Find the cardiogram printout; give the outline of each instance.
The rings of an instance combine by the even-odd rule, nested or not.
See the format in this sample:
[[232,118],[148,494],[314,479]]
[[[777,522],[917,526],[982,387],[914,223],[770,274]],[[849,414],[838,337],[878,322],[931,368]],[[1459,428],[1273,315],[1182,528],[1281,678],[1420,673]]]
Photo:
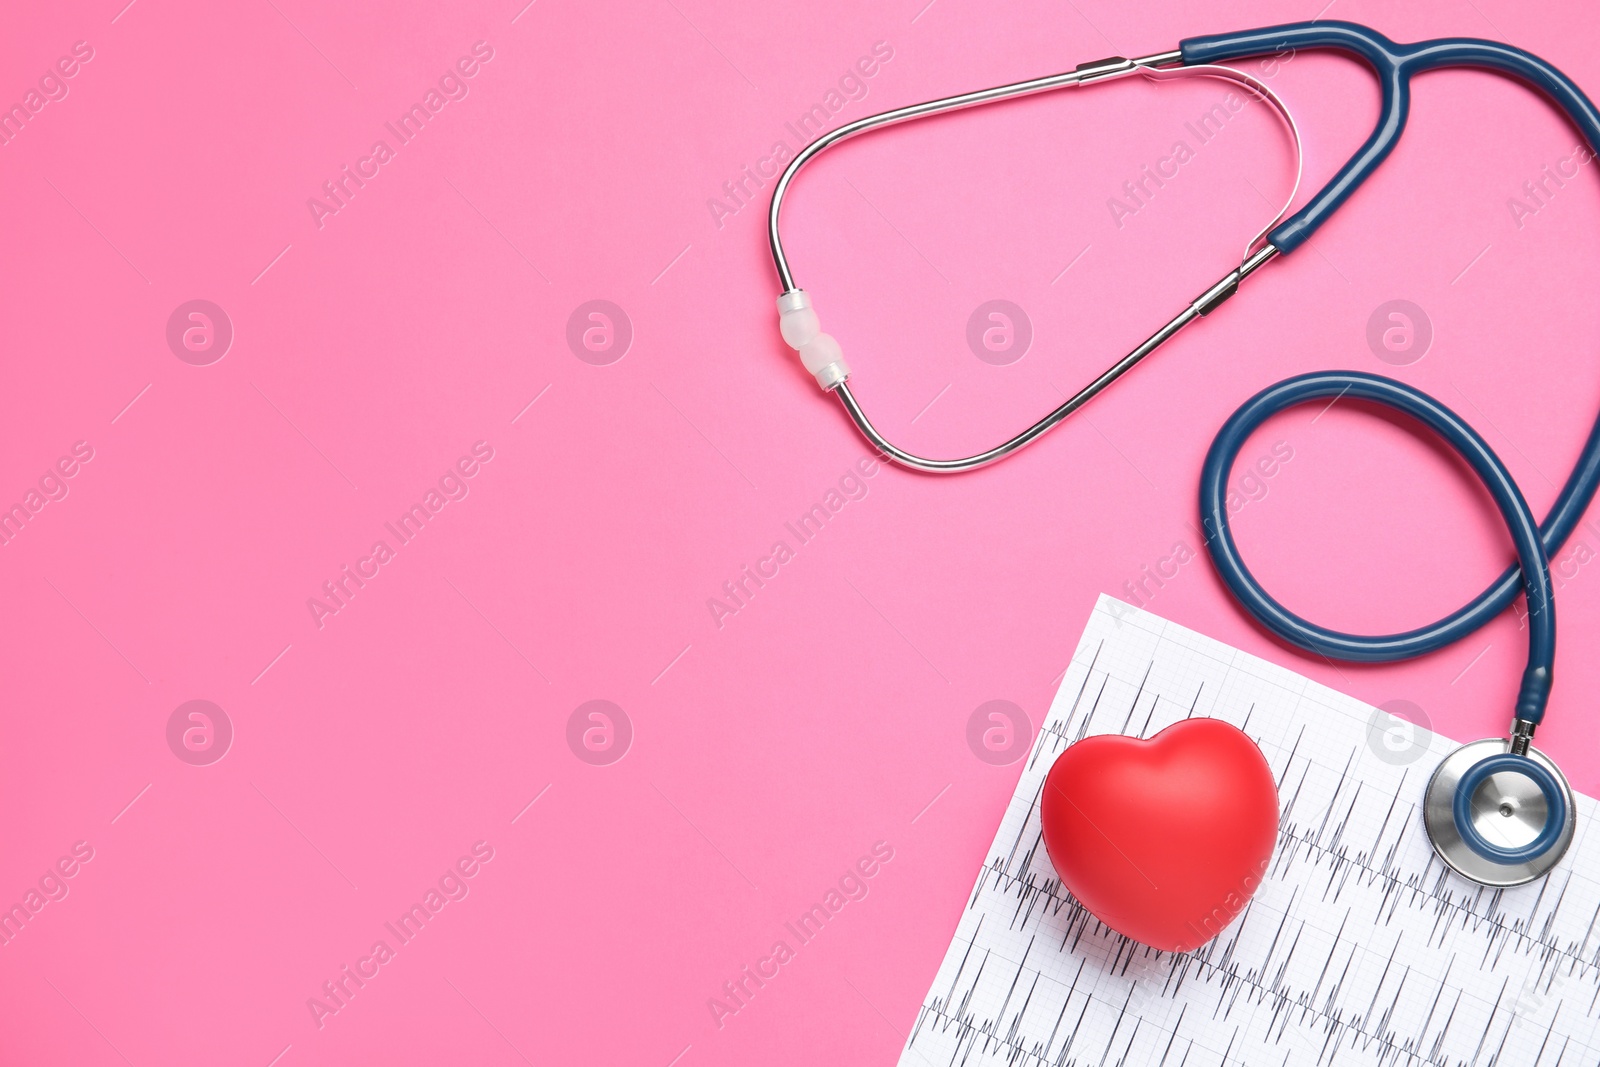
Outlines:
[[[1223,644],[1102,595],[1067,671],[900,1059],[902,1067],[966,1064],[1212,1067],[1338,1064],[1539,1067],[1600,1063],[1600,858],[1586,843],[1597,816],[1594,799],[1578,796],[1576,840],[1548,877],[1511,890],[1484,889],[1448,871],[1434,855],[1423,831],[1419,804],[1435,765],[1455,743]],[[1212,716],[1238,725],[1259,744],[1279,782],[1281,821],[1272,867],[1246,911],[1216,939],[1191,955],[1157,952],[1108,931],[1060,888],[1041,841],[1038,807],[1042,783],[1055,756],[1081,736],[1112,732],[1147,736],[1187,716]]]

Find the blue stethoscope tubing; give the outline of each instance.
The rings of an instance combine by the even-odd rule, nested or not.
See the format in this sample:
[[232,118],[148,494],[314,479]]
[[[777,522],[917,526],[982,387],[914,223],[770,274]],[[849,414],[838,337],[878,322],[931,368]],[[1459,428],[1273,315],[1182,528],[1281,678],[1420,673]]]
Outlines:
[[[1545,714],[1554,674],[1555,618],[1548,559],[1566,543],[1600,485],[1600,419],[1596,423],[1544,523],[1538,523],[1507,468],[1479,434],[1445,405],[1401,381],[1360,372],[1316,372],[1286,379],[1256,394],[1227,420],[1207,453],[1201,474],[1200,507],[1208,551],[1226,587],[1256,620],[1281,639],[1315,654],[1348,661],[1375,662],[1402,660],[1441,649],[1478,630],[1510,605],[1520,590],[1528,598],[1529,654],[1514,712],[1514,727],[1529,736]],[[1345,398],[1380,405],[1410,417],[1449,445],[1474,471],[1499,507],[1520,560],[1469,603],[1437,622],[1400,633],[1372,637],[1335,631],[1300,617],[1269,595],[1245,565],[1228,522],[1226,485],[1234,461],[1249,435],[1271,416],[1302,403]],[[1402,46],[1365,27],[1344,22],[1317,22],[1187,39],[1179,44],[1185,63],[1207,63],[1303,49],[1335,49],[1355,54],[1373,67],[1383,94],[1376,129],[1332,180],[1300,211],[1271,231],[1268,240],[1285,254],[1304,243],[1375,170],[1397,144],[1408,116],[1411,78],[1421,72],[1452,67],[1484,68],[1508,74],[1543,92],[1576,124],[1592,149],[1600,143],[1600,112],[1576,84],[1548,62],[1512,46],[1480,40],[1449,37]],[[1467,847],[1490,862],[1509,866],[1535,860],[1555,846],[1571,814],[1565,785],[1532,756],[1513,750],[1477,762],[1458,782],[1451,802],[1453,821]],[[1532,779],[1548,809],[1543,830],[1534,840],[1512,847],[1486,839],[1474,826],[1472,798],[1488,777],[1503,771]]]
[[[1520,584],[1528,601],[1529,660],[1516,706],[1516,717],[1537,724],[1541,721],[1550,695],[1555,645],[1554,603],[1547,554],[1560,544],[1549,544],[1513,477],[1491,447],[1459,415],[1429,395],[1392,378],[1352,371],[1312,372],[1287,379],[1255,394],[1224,423],[1205,457],[1200,480],[1200,509],[1205,537],[1217,571],[1232,594],[1261,624],[1283,639],[1316,654],[1347,661],[1384,662],[1408,659],[1444,648],[1476,631],[1501,612]],[[1296,615],[1267,593],[1244,563],[1230,525],[1227,506],[1228,482],[1232,466],[1247,438],[1268,419],[1288,408],[1318,400],[1368,401],[1407,415],[1433,432],[1465,460],[1485,486],[1504,518],[1520,562],[1505,575],[1513,585],[1503,598],[1499,581],[1470,603],[1437,622],[1401,633],[1381,636],[1352,635],[1324,627]]]
[[1332,179],[1304,207],[1273,230],[1267,239],[1282,254],[1290,253],[1319,228],[1378,167],[1398,143],[1409,115],[1411,79],[1418,73],[1453,67],[1488,69],[1509,75],[1546,94],[1579,128],[1592,148],[1600,143],[1600,112],[1573,80],[1546,61],[1523,50],[1497,42],[1468,38],[1441,38],[1402,46],[1368,27],[1338,20],[1288,24],[1249,31],[1187,38],[1178,45],[1185,65],[1212,64],[1236,59],[1310,49],[1332,49],[1354,54],[1372,67],[1382,93],[1378,123],[1370,136]]

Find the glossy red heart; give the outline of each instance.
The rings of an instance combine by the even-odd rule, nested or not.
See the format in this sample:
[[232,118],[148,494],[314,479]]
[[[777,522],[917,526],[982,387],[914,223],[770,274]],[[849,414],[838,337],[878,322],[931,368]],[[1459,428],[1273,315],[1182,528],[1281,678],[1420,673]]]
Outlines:
[[1147,740],[1116,735],[1091,736],[1074,743],[1054,761],[1040,800],[1045,847],[1064,886],[1105,925],[1140,942],[1165,951],[1191,951],[1220,933],[1242,910],[1267,870],[1278,829],[1278,799],[1272,772],[1258,747],[1239,729],[1218,719],[1198,718],[1178,722]]

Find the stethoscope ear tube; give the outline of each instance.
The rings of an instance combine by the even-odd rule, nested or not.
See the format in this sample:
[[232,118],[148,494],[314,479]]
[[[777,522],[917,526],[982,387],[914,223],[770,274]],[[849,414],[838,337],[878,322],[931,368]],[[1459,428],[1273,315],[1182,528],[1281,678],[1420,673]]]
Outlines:
[[[795,156],[775,182],[768,213],[768,239],[783,291],[778,298],[781,334],[822,388],[835,394],[858,429],[883,455],[912,470],[947,474],[972,470],[1002,459],[1042,436],[1155,351],[1182,328],[1208,314],[1237,291],[1241,282],[1279,253],[1262,238],[1276,228],[1293,203],[1304,170],[1300,134],[1291,112],[1264,81],[1246,72],[1227,67],[1202,64],[1171,66],[1181,55],[1172,51],[1131,59],[1118,57],[1081,65],[1073,71],[909,105],[857,119],[819,137]],[[823,331],[810,295],[798,287],[784,250],[779,223],[785,195],[796,175],[815,156],[835,144],[885,127],[1026,95],[1138,75],[1157,81],[1194,77],[1225,79],[1266,104],[1284,126],[1295,153],[1295,186],[1270,221],[1248,240],[1239,263],[1142,342],[1087,384],[1021,432],[982,452],[951,458],[924,457],[895,446],[871,423],[849,383],[850,367],[838,341]]]

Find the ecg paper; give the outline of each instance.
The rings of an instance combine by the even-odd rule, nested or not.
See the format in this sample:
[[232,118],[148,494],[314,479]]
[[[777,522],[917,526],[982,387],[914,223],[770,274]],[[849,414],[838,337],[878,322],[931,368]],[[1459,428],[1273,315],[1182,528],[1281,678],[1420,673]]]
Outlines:
[[[1384,713],[1228,646],[1102,595],[1041,729],[945,958],[919,1011],[900,1067],[965,1064],[1212,1067],[1335,1064],[1475,1066],[1600,1064],[1600,854],[1585,846],[1597,804],[1579,795],[1576,839],[1549,876],[1513,890],[1484,889],[1448,871],[1431,851],[1421,824],[1421,795],[1438,761],[1456,742],[1414,728],[1410,747],[1384,742],[1409,728]],[[1114,732],[1145,736],[1188,716],[1212,716],[1238,725],[1261,746],[1279,785],[1281,819],[1271,870],[1244,913],[1214,941],[1189,955],[1157,952],[1107,930],[1060,887],[1042,844],[1037,804],[1046,772],[1064,746],[1089,734]]]

